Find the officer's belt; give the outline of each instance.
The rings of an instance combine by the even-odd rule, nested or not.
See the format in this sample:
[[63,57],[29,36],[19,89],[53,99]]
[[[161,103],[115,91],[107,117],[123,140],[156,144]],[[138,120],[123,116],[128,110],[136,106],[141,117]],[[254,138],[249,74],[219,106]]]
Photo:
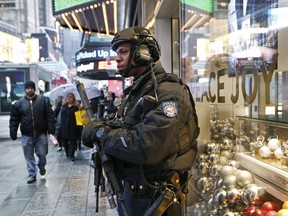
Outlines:
[[152,197],[155,193],[156,192],[155,189],[149,187],[142,182],[144,181],[140,181],[134,180],[135,181],[128,180],[124,180],[124,186],[128,188],[129,188],[134,195],[146,195]]

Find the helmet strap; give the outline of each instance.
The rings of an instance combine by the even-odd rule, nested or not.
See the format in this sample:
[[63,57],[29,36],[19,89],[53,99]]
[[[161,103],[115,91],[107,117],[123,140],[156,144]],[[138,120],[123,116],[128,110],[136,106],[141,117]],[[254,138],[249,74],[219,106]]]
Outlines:
[[134,54],[136,46],[134,43],[131,43],[131,45],[129,57],[128,61],[127,68],[123,70],[125,72],[122,75],[122,77],[126,77],[125,78],[129,77],[129,72],[130,74],[131,69],[136,67],[138,66],[132,65],[132,61]]

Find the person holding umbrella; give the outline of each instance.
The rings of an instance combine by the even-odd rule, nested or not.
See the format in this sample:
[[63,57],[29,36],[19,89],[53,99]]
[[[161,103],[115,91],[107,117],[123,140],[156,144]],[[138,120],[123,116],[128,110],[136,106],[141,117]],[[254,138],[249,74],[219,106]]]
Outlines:
[[65,100],[62,106],[61,111],[61,126],[62,146],[64,147],[67,158],[68,158],[72,161],[76,160],[75,159],[75,153],[77,146],[77,142],[79,131],[79,127],[76,123],[75,112],[79,110],[78,103],[73,93],[68,93],[65,98]]

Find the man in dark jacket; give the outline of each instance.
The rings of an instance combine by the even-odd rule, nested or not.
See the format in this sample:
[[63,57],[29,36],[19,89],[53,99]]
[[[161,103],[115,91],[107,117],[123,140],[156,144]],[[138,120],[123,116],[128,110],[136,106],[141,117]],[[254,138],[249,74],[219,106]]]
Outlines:
[[37,163],[39,170],[40,175],[45,175],[46,171],[45,167],[46,163],[46,156],[48,153],[48,139],[47,134],[54,134],[55,130],[55,123],[54,114],[50,104],[49,99],[35,94],[35,84],[32,80],[25,83],[25,88],[26,96],[22,97],[16,102],[12,108],[10,115],[10,136],[12,140],[17,140],[17,131],[20,123],[21,141],[25,159],[27,164],[28,176],[27,184],[32,183],[36,181],[37,170],[36,163],[34,156],[34,152],[40,160]]
[[[193,99],[187,86],[175,75],[166,73],[163,67],[157,62],[160,57],[160,48],[156,40],[147,29],[140,27],[131,27],[116,34],[112,42],[112,48],[117,54],[116,61],[119,72],[124,78],[133,76],[134,80],[133,85],[124,90],[124,99],[113,122],[97,120],[84,126],[82,136],[84,145],[92,147],[93,142],[100,142],[104,153],[112,157],[124,183],[123,196],[127,213],[119,206],[118,211],[120,215],[139,216],[148,211],[157,211],[164,215],[181,215],[181,205],[184,201],[185,197],[182,190],[188,180],[187,176],[197,154],[197,144],[196,139],[199,133],[197,116]],[[169,196],[170,198],[161,204],[160,208],[153,209],[153,202],[167,196],[159,194],[173,191],[175,196]]]

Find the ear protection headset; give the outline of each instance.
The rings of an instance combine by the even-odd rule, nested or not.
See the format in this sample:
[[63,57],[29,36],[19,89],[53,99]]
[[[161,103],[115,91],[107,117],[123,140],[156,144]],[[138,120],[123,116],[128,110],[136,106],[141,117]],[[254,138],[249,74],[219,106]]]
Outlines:
[[133,59],[137,65],[141,66],[148,65],[153,61],[153,58],[151,56],[150,50],[147,45],[143,44],[141,44],[137,46],[136,45],[133,57]]
[[133,59],[137,65],[141,66],[145,66],[150,64],[150,63],[158,61],[160,56],[160,49],[158,44],[154,37],[145,30],[144,29],[141,33],[134,36],[136,38],[134,39],[138,41],[138,44],[136,44],[134,52]]

